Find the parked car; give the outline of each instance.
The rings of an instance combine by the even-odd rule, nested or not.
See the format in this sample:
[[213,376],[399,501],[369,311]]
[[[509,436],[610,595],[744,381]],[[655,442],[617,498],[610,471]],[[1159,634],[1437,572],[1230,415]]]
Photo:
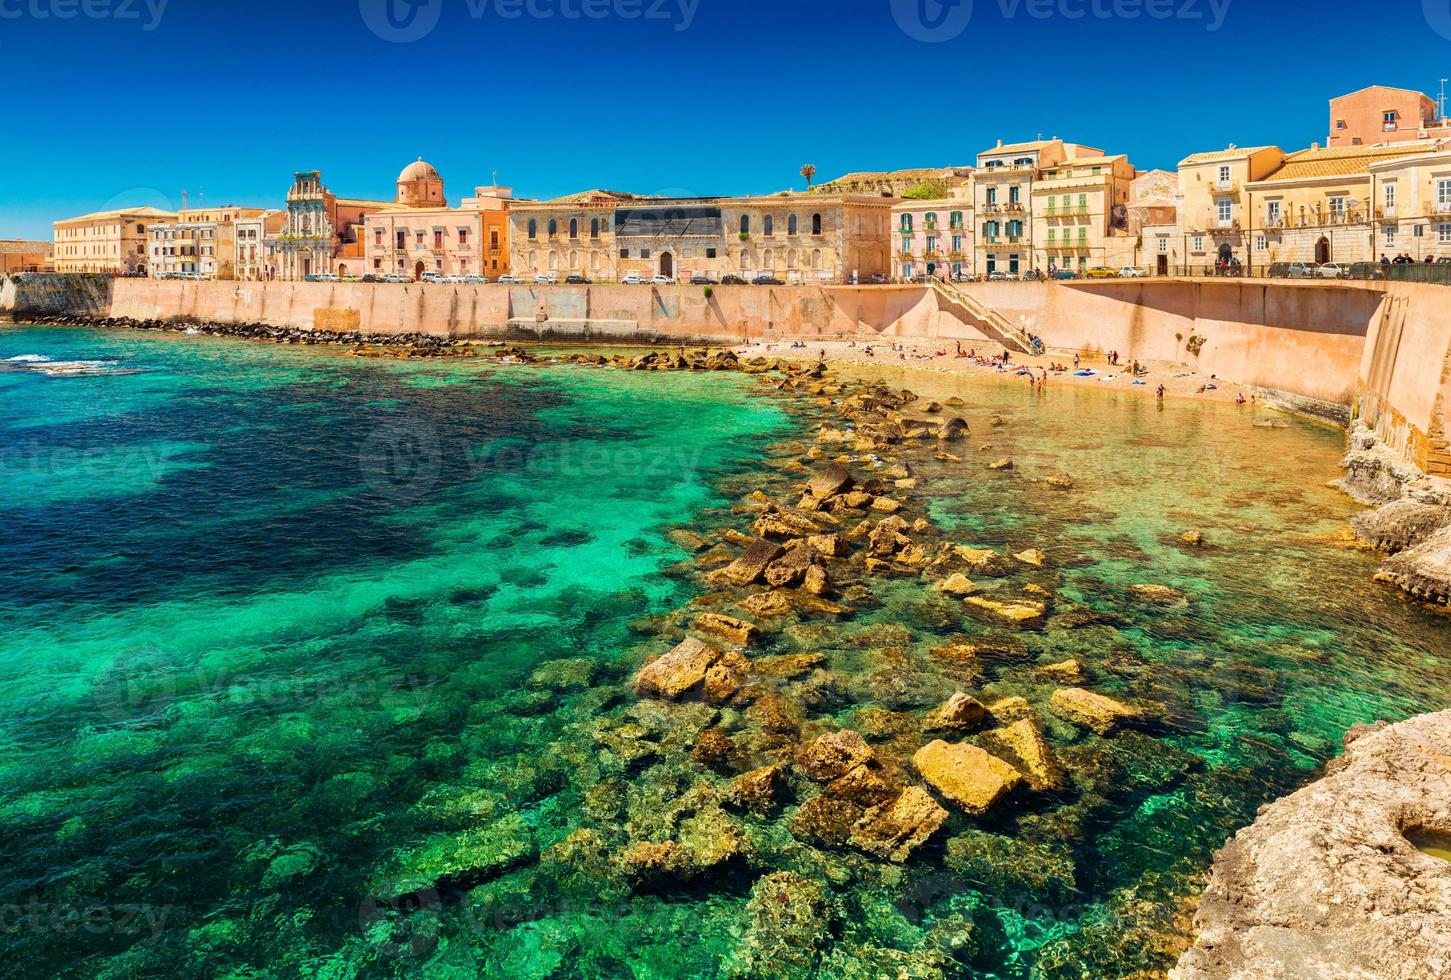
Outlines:
[[1148,277],[1149,273],[1147,269],[1140,267],[1124,267],[1118,271],[1118,276],[1122,278],[1141,278]]
[[775,286],[786,285],[783,281],[769,274],[764,274],[756,277],[752,280],[752,284],[758,286]]
[[1059,269],[1052,274],[1052,278],[1058,280],[1077,280],[1081,275],[1076,270],[1068,269]]
[[419,277],[419,282],[426,283],[439,283],[444,281],[445,277],[442,273],[435,271],[425,271]]
[[1105,267],[1091,267],[1084,272],[1085,278],[1096,279],[1117,278],[1119,274],[1116,270]]
[[658,274],[653,277],[652,282],[653,285],[673,285],[677,283],[674,277],[661,274]]
[[1348,278],[1358,280],[1379,280],[1387,277],[1379,263],[1362,261],[1351,264],[1348,270]]
[[621,284],[632,285],[639,285],[646,284],[646,280],[640,275],[632,272],[625,275],[620,279]]
[[877,273],[868,276],[866,282],[869,284],[888,284],[889,280],[887,276],[883,274]]
[[714,285],[718,284],[716,280],[705,274],[696,274],[691,277],[690,282],[691,285]]
[[1271,278],[1288,278],[1290,263],[1284,262],[1277,262],[1272,264],[1268,267],[1267,276]]
[[721,278],[720,285],[748,285],[747,281],[742,277],[732,274],[727,274]]
[[[1045,275],[1037,270],[1027,270],[1021,277],[1023,281],[1041,281],[1046,279]],[[972,277],[968,276],[964,281],[973,281]]]
[[584,276],[571,274],[565,278],[565,283],[572,285],[586,285],[593,284],[591,280]]
[[465,284],[487,284],[489,281],[486,276],[469,274],[459,277],[460,281]]
[[1018,274],[1006,271],[998,270],[988,273],[988,281],[1018,281],[1019,277]]
[[556,273],[540,273],[535,276],[534,281],[535,285],[549,285],[558,284],[558,278]]
[[1331,262],[1319,266],[1315,271],[1316,278],[1348,278],[1348,268],[1344,267],[1337,263]]
[[409,283],[413,280],[403,274],[391,273],[383,276],[383,281],[387,283],[398,284],[404,284]]
[[380,283],[385,281],[385,276],[377,274],[370,273],[362,276],[361,278],[361,282],[366,283]]
[[1317,264],[1309,262],[1293,262],[1288,265],[1286,273],[1286,278],[1312,278],[1316,277]]
[[506,274],[498,279],[499,284],[517,285],[522,284],[522,280],[515,276]]
[[445,284],[460,284],[464,278],[459,275],[449,275],[441,276],[436,279],[428,279],[426,273],[424,281],[438,282]]

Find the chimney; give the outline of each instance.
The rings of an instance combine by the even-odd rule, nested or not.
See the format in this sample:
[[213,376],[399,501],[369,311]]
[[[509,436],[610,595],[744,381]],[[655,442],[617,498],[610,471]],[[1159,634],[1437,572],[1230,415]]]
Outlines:
[[1004,145],[1003,140],[999,138],[996,145],[1000,148]]
[[1317,141],[1312,143],[1310,148],[1312,151],[1321,149],[1321,144]]

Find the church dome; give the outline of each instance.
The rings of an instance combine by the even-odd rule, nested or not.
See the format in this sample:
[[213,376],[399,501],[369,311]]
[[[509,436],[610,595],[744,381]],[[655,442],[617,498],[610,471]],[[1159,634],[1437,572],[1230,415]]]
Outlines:
[[399,183],[422,180],[441,180],[440,174],[434,167],[426,162],[420,157],[417,161],[407,166],[401,173],[398,179]]

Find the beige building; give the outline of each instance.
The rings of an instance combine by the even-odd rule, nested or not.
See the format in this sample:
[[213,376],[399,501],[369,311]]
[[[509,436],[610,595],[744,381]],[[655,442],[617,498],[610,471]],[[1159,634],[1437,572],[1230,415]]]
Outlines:
[[1075,156],[1041,170],[1033,186],[1031,213],[1035,266],[1046,271],[1065,268],[1080,271],[1095,267],[1121,268],[1136,263],[1136,233],[1130,232],[1128,208],[1136,171],[1125,155],[1099,156]]
[[766,197],[664,199],[639,197],[619,192],[594,191],[546,202],[519,202],[509,209],[511,264],[516,275],[531,278],[540,274],[581,275],[591,279],[617,280],[631,273],[649,278],[659,274],[686,280],[692,275],[753,277],[770,274],[786,282],[845,281],[890,273],[889,235],[894,199],[874,196],[787,193]]
[[1175,270],[1213,268],[1217,262],[1235,259],[1247,265],[1251,258],[1248,252],[1250,212],[1246,185],[1267,178],[1283,165],[1286,156],[1277,146],[1239,147],[1233,145],[1223,150],[1194,154],[1179,163],[1179,217],[1181,242]]
[[34,273],[54,271],[53,252],[53,243],[43,241],[15,239],[11,240],[0,240],[0,275],[18,272],[30,272]]
[[228,206],[182,209],[174,221],[159,222],[150,227],[149,267],[152,277],[168,277],[180,275],[229,280],[243,278],[239,273],[240,222],[254,220],[269,212],[264,208]]
[[1427,258],[1451,258],[1451,142],[1438,142],[1431,151],[1372,162],[1369,167],[1373,185],[1372,196],[1376,209],[1376,239],[1377,257],[1407,255],[1420,262]]
[[238,219],[236,223],[236,278],[240,280],[256,281],[267,279],[266,240],[280,234],[286,226],[287,214],[286,210],[266,210],[252,216]]
[[174,220],[177,214],[148,206],[99,212],[55,222],[55,271],[66,273],[95,272],[131,275],[146,275],[148,266],[149,227],[155,223]]
[[507,213],[513,197],[510,188],[493,186],[476,188],[474,197],[464,199],[459,208],[448,207],[443,179],[432,166],[420,160],[400,173],[397,196],[393,205],[367,214],[364,219],[365,272],[373,274],[402,274],[416,279],[426,272],[447,276],[482,276],[496,279],[509,271]]

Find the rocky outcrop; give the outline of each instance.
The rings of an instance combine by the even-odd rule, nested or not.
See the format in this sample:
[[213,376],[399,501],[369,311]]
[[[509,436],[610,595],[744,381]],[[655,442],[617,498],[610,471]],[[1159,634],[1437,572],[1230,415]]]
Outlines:
[[1376,576],[1376,581],[1394,585],[1415,598],[1427,602],[1443,605],[1451,604],[1451,526],[1437,532],[1417,545],[1387,559]]
[[978,816],[984,813],[1024,782],[1024,776],[1011,765],[975,746],[963,743],[954,745],[938,740],[920,749],[913,758],[913,766],[933,788],[970,815]]
[[1451,863],[1418,850],[1406,837],[1419,831],[1451,833],[1451,710],[1376,729],[1351,730],[1344,757],[1330,764],[1324,779],[1264,809],[1253,825],[1239,833],[1219,852],[1195,918],[1198,939],[1170,975],[1178,980],[1275,977],[1358,977],[1403,980],[1451,977]]

